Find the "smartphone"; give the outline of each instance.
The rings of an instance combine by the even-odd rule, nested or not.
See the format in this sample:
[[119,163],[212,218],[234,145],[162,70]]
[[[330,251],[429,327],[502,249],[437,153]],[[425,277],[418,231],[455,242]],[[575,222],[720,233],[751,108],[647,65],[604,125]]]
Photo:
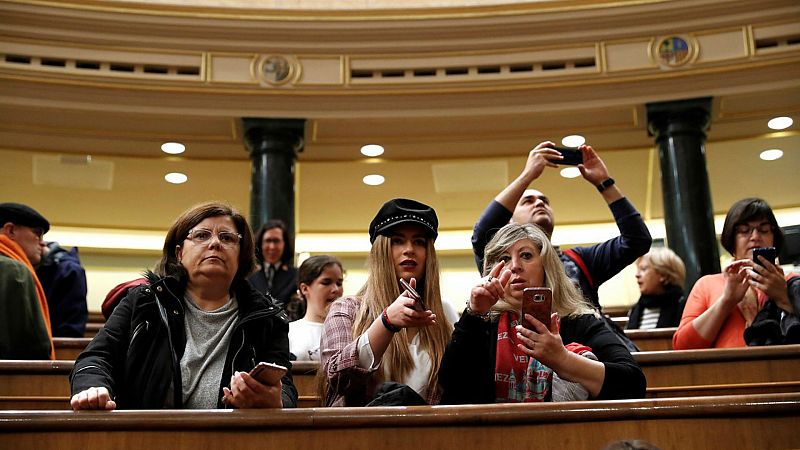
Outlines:
[[771,263],[775,264],[775,260],[777,256],[776,247],[765,247],[763,248],[754,248],[752,251],[752,260],[756,263],[763,266],[762,262],[756,256],[762,256]]
[[553,148],[561,153],[564,159],[559,161],[553,161],[560,165],[571,165],[576,166],[583,163],[583,154],[580,148],[570,147],[554,146]]
[[404,290],[407,291],[415,301],[415,309],[419,311],[426,311],[427,307],[421,297],[414,288],[412,288],[408,282],[401,277],[399,280]]
[[248,374],[263,384],[274,386],[278,384],[279,380],[289,371],[286,367],[277,364],[265,362],[259,362]]
[[[552,303],[552,289],[545,287],[534,287],[523,289],[522,313],[521,318],[524,318],[524,314],[529,314],[541,322],[550,330],[550,319]],[[521,320],[522,324],[528,328],[525,321]]]

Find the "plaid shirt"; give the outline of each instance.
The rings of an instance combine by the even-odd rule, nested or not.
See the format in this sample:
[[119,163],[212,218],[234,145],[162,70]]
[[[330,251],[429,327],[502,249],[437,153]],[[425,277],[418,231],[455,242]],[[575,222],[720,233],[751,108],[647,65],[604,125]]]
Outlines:
[[[348,296],[337,300],[332,306],[326,319],[321,340],[321,368],[326,376],[328,385],[325,402],[326,406],[364,406],[372,399],[381,382],[378,370],[370,370],[359,365],[358,337],[352,335],[353,324],[361,302],[358,297]],[[438,404],[440,397],[440,389],[434,388],[429,388],[426,400],[429,404]]]

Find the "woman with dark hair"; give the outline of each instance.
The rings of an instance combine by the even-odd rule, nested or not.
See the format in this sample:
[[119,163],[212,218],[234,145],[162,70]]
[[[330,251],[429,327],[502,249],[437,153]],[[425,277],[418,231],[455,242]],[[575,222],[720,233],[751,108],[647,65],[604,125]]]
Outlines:
[[[645,376],[627,348],[605,324],[568,277],[556,251],[544,231],[536,225],[511,223],[501,228],[485,246],[484,277],[472,290],[466,309],[457,323],[444,356],[439,376],[443,404],[561,401],[596,399],[643,398],[646,390]],[[552,291],[551,313],[546,324],[527,314],[522,317],[524,289],[546,287]]]
[[327,255],[316,255],[308,258],[300,266],[298,270],[298,290],[301,298],[307,305],[304,317],[289,324],[289,340],[290,352],[299,360],[307,360],[320,361],[319,351],[321,337],[324,322],[332,303],[342,295],[343,275],[343,268],[341,263],[337,258]]
[[261,268],[251,275],[249,280],[259,292],[271,294],[286,311],[291,320],[296,320],[304,315],[305,309],[301,302],[292,302],[297,286],[297,269],[293,266],[294,256],[294,250],[291,237],[286,225],[283,221],[275,219],[267,221],[256,234],[256,259]]
[[677,327],[684,307],[683,285],[685,280],[685,265],[679,256],[667,247],[652,248],[648,253],[638,259],[636,277],[641,295],[638,302],[631,309],[626,329],[645,329]]
[[148,283],[132,289],[116,308],[102,329],[77,359],[70,375],[73,409],[203,409],[228,407],[245,408],[275,408],[296,406],[297,393],[289,373],[274,385],[263,384],[247,374],[255,365],[263,361],[290,367],[288,348],[288,323],[280,308],[253,289],[246,279],[254,268],[253,237],[244,216],[226,204],[211,202],[193,207],[180,215],[167,233],[161,258],[153,271],[146,274]]
[[[758,256],[758,264],[754,264],[752,257],[754,248],[773,247],[780,253],[784,240],[783,234],[769,205],[764,200],[757,198],[745,198],[733,204],[726,216],[721,237],[722,246],[731,254],[734,260],[719,274],[706,275],[698,280],[689,294],[679,327],[673,337],[673,349],[684,349],[736,347],[746,347],[745,329],[756,323],[760,311],[767,312],[776,308],[785,312],[788,320],[774,325],[784,328],[784,335],[788,329],[792,318],[797,321],[797,309],[800,304],[797,295],[796,278],[789,282],[795,287],[790,289],[782,269],[777,263]],[[756,335],[750,345],[781,343],[773,339],[760,341]],[[800,327],[794,327],[794,333],[800,332]]]

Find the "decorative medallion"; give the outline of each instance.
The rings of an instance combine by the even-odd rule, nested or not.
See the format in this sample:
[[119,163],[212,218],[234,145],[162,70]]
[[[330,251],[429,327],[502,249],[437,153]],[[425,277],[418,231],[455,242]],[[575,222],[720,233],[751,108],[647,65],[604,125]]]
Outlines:
[[656,39],[650,50],[651,58],[656,62],[663,66],[672,67],[677,67],[682,66],[693,60],[696,56],[698,52],[698,45],[695,39],[681,36],[669,36],[660,39]]
[[299,68],[296,61],[281,55],[269,55],[260,59],[257,66],[257,72],[261,80],[271,85],[282,85],[295,80],[299,72]]

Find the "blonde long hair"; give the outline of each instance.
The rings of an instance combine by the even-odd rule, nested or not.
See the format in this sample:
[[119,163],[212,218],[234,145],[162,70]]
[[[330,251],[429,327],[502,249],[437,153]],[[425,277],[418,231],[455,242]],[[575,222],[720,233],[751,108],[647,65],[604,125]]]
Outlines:
[[[574,316],[582,314],[592,314],[599,318],[598,313],[586,302],[581,294],[567,275],[556,251],[544,231],[536,225],[511,223],[501,228],[487,244],[485,248],[484,275],[488,275],[491,270],[499,261],[501,257],[512,245],[521,240],[530,240],[539,251],[544,273],[544,286],[553,289],[553,300],[552,309],[561,317]],[[514,299],[504,298],[497,302],[492,309],[496,313],[504,311],[511,311],[519,313],[521,305]]]
[[[366,282],[356,295],[362,300],[353,325],[353,336],[361,336],[375,320],[381,316],[383,310],[396,300],[401,293],[399,287],[392,255],[391,240],[388,236],[378,235],[373,243],[369,258],[369,274]],[[418,281],[418,288],[424,284],[424,291],[420,293],[427,306],[436,316],[436,324],[418,329],[421,348],[431,357],[432,365],[428,381],[429,389],[435,389],[438,373],[445,348],[449,341],[452,328],[444,312],[440,290],[439,265],[432,239],[427,238],[424,278]],[[403,380],[414,367],[408,343],[407,332],[404,327],[391,341],[383,357],[386,376],[391,380]]]

